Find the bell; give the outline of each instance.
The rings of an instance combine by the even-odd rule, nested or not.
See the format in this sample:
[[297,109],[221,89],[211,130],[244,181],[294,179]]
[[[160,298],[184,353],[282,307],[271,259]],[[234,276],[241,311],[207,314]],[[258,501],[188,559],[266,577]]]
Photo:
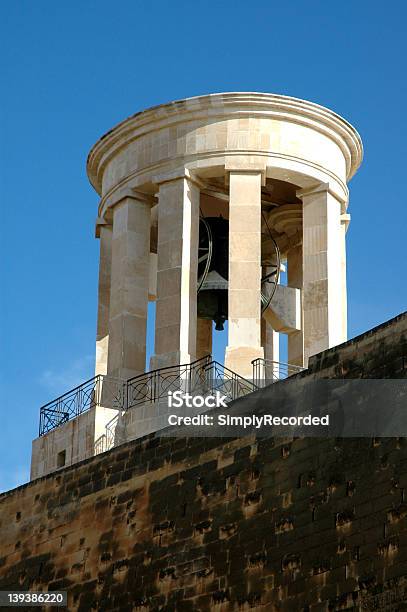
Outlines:
[[198,290],[197,313],[200,318],[213,320],[215,324],[215,329],[221,332],[224,328],[224,323],[228,316],[228,239],[229,227],[228,220],[221,217],[211,217],[200,220],[199,236],[198,273]]

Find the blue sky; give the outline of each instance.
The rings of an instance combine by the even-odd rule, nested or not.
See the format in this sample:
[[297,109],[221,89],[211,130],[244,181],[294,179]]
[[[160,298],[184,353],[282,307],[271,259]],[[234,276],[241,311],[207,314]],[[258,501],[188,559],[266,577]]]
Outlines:
[[406,131],[405,26],[407,10],[404,2],[300,0],[283,3],[274,1],[133,1],[35,2],[18,0],[1,5],[0,156],[1,244],[0,490],[11,488],[28,479],[32,439],[37,435],[39,406],[92,375],[94,355],[98,258],[98,243],[93,237],[98,198],[88,183],[85,171],[86,155],[94,142],[117,122],[145,107],[189,96],[222,91],[266,91],[305,98],[330,107],[354,124],[364,140],[365,158],[361,169],[350,184],[352,221],[348,234],[349,331],[351,337],[403,311],[406,303]]

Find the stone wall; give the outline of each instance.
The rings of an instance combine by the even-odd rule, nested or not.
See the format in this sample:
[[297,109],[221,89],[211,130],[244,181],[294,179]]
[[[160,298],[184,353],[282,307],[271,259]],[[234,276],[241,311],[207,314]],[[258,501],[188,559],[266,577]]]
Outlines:
[[[407,445],[406,439],[260,439],[160,439],[150,435],[4,494],[0,498],[0,589],[68,590],[69,610],[164,610],[195,611],[268,610],[273,611],[402,610],[407,597]],[[339,347],[327,351],[312,360],[309,376],[404,378],[407,367],[407,315],[401,316]]]

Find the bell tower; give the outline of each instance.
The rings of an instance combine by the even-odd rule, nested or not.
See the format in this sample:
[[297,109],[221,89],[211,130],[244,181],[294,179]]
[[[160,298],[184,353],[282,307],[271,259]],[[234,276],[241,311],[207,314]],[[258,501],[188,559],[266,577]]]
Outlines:
[[145,371],[147,306],[150,299],[156,301],[155,346],[150,369],[191,362],[212,349],[212,321],[219,331],[228,322],[228,341],[224,366],[250,379],[254,359],[278,360],[278,334],[288,334],[288,363],[306,367],[309,356],[347,340],[345,233],[349,223],[347,183],[362,161],[362,144],[356,129],[332,111],[312,103],[284,96],[256,93],[226,93],[188,99],[148,109],[119,124],[94,146],[88,158],[88,176],[101,197],[96,231],[101,243],[96,371],[126,380]]

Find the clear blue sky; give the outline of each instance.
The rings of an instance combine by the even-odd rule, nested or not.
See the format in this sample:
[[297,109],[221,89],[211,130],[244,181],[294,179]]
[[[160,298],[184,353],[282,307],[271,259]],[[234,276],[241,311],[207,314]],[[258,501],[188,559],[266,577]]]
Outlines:
[[31,441],[37,434],[39,406],[93,374],[99,244],[93,237],[98,198],[88,183],[85,171],[86,155],[94,142],[117,122],[145,107],[188,96],[221,91],[267,91],[305,98],[332,108],[356,126],[365,142],[364,165],[350,184],[352,221],[348,235],[348,280],[350,337],[404,311],[406,300],[406,120],[407,97],[405,73],[407,8],[404,2],[302,0],[289,2],[265,1],[105,1],[16,1],[1,4],[1,72],[0,164],[1,237],[1,366],[0,490],[10,488],[28,479]]

